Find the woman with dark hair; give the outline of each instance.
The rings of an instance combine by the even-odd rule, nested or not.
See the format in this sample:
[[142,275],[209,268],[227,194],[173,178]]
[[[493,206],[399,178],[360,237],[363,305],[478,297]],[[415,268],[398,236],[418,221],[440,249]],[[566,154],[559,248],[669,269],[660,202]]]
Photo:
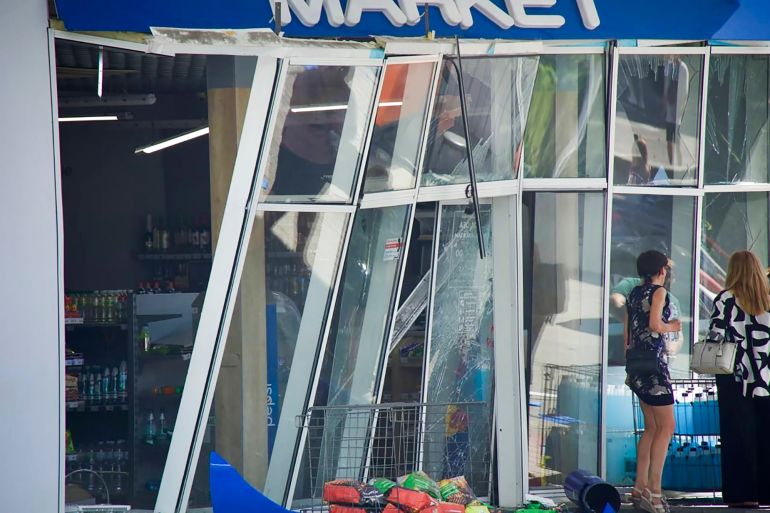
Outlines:
[[637,446],[637,466],[636,481],[631,494],[631,501],[638,507],[650,513],[668,513],[668,507],[662,494],[662,474],[668,448],[675,426],[673,409],[674,399],[667,359],[666,341],[668,333],[678,333],[682,327],[680,321],[672,319],[669,295],[664,285],[670,269],[668,256],[650,249],[637,257],[637,271],[642,280],[641,284],[633,289],[627,297],[624,338],[627,358],[632,350],[635,356],[641,357],[649,363],[647,371],[639,371],[628,365],[626,383],[639,400],[644,418],[644,430]]
[[709,339],[737,344],[734,374],[716,376],[719,407],[723,501],[733,507],[755,508],[762,504],[770,504],[770,486],[766,483],[770,468],[770,447],[767,441],[770,425],[770,290],[765,272],[755,254],[746,250],[735,252],[730,256],[724,290],[715,297]]

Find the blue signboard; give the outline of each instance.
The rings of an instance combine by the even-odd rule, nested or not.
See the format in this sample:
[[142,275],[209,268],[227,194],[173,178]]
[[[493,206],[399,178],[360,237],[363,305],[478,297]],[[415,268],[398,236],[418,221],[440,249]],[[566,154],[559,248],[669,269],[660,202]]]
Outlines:
[[56,0],[58,13],[69,31],[129,31],[148,32],[150,27],[165,27],[221,29],[274,28],[272,6],[274,1],[282,1],[283,27],[286,36],[355,38],[377,35],[402,36],[421,36],[425,34],[424,8],[429,5],[430,28],[439,37],[458,35],[469,38],[536,40],[549,39],[617,39],[770,40],[770,1],[766,0],[132,0]]
[[267,371],[267,411],[268,443],[268,455],[272,454],[273,445],[275,440],[280,412],[279,384],[278,369],[279,364],[278,349],[278,329],[277,308],[275,304],[268,304],[266,307],[266,349]]

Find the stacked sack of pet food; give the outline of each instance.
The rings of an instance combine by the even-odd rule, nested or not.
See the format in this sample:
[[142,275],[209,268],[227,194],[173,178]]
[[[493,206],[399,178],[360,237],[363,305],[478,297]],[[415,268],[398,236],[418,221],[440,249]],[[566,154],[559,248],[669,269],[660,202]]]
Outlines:
[[447,479],[437,483],[423,472],[414,472],[400,478],[395,482],[382,478],[373,478],[367,484],[348,480],[339,480],[327,482],[324,487],[323,500],[330,504],[330,513],[498,513],[502,511],[479,501],[463,476]]

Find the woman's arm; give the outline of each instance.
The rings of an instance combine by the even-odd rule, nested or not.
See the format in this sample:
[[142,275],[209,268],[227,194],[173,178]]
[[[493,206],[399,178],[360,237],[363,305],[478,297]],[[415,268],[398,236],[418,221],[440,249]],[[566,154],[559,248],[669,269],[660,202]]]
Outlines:
[[666,333],[677,332],[681,330],[681,323],[678,319],[670,321],[667,323],[662,321],[663,309],[667,292],[665,288],[660,287],[653,294],[650,314],[649,319],[649,327],[651,331],[659,333]]

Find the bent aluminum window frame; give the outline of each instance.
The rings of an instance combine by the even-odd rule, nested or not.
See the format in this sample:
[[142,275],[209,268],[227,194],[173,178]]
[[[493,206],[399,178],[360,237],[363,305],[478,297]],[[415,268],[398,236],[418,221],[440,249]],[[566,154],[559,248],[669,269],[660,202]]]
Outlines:
[[[340,204],[296,205],[258,203],[261,181],[267,165],[267,146],[276,129],[277,107],[285,93],[284,88],[289,67],[294,60],[259,57],[246,112],[241,139],[244,143],[239,145],[217,250],[212,266],[210,285],[204,305],[178,417],[182,419],[197,419],[194,423],[181,422],[173,437],[155,509],[156,513],[182,513],[186,508],[216,385],[254,222],[257,211],[288,211],[339,212],[347,215],[345,234],[340,242],[340,251],[329,304],[334,304],[339,284],[340,266],[344,260],[356,206]],[[374,59],[358,60],[351,64],[350,60],[325,59],[319,56],[328,65],[381,67],[382,61]],[[267,73],[264,69],[270,62],[273,66],[271,95],[264,94]],[[328,314],[324,320],[324,337],[328,336]],[[375,96],[373,91],[368,112],[370,118]],[[360,161],[355,172],[360,172]]]

